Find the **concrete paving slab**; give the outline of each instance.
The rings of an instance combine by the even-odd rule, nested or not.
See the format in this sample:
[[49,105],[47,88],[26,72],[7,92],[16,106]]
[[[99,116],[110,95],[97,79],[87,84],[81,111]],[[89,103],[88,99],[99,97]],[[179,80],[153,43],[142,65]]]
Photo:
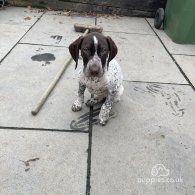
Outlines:
[[144,18],[128,17],[110,16],[108,17],[98,17],[97,20],[97,24],[102,26],[104,30],[104,31],[119,32],[131,33],[142,34],[147,34],[154,35],[154,33],[149,26]]
[[[186,194],[195,194],[194,182],[195,176],[194,172],[195,150],[195,124],[194,120],[195,114],[195,94],[190,86],[137,83],[132,83],[124,82],[125,91],[120,103],[114,107],[113,111],[119,115],[115,118],[110,120],[105,127],[93,126],[93,132],[92,147],[91,194],[96,195],[105,195],[109,194],[116,195],[121,194],[125,195],[134,194],[147,194],[154,195],[175,194],[179,195]],[[164,172],[158,172],[155,170],[160,170],[158,164],[163,164],[165,167]],[[155,180],[161,179],[159,182]]]
[[177,62],[185,73],[193,85],[195,86],[195,56],[190,56],[178,55],[174,55],[174,59],[175,58]]
[[26,127],[35,128],[40,128],[76,130],[88,130],[88,120],[89,110],[85,105],[82,111],[75,113],[71,111],[71,106],[76,97],[78,89],[78,80],[72,78],[72,73],[74,70],[74,63],[70,65],[69,69],[65,74],[46,103],[43,108],[37,116],[32,116],[30,112],[34,107],[43,93],[47,88],[51,81],[67,60],[68,53],[68,49],[53,47],[48,47],[32,45],[28,45],[19,44],[16,47],[3,62],[0,68],[0,87],[1,91],[0,98],[0,126]]
[[0,194],[7,195],[34,195],[39,194],[50,195],[54,194],[75,195],[81,195],[85,194],[86,187],[87,159],[88,138],[87,134],[81,133],[80,134],[48,132],[15,130],[6,130],[0,129],[0,145],[1,149],[0,154],[0,184],[1,182]]
[[48,15],[44,15],[40,20],[33,28],[21,41],[23,43],[43,44],[46,45],[64,46],[68,47],[72,41],[73,41],[83,33],[76,33],[74,29],[74,23],[79,23],[90,24],[94,25],[95,23],[95,18],[91,17],[68,16]]
[[185,44],[178,44],[173,42],[165,32],[161,29],[162,30],[155,29],[153,19],[147,19],[155,31],[161,39],[171,54],[180,54],[191,55],[195,55],[195,45]]
[[157,38],[158,37],[148,35],[128,34],[121,33],[119,34],[108,32],[104,34],[111,36],[116,43],[118,47],[118,53],[116,57],[121,66],[123,70],[124,75],[124,79],[130,81],[141,81],[152,82],[173,83],[178,83],[180,84],[187,83],[186,81],[166,51]]
[[0,24],[0,35],[1,33],[0,40],[1,45],[0,50],[0,62],[3,58],[12,48],[21,38],[28,30],[29,28],[29,26],[16,25],[4,24]]
[[149,23],[154,25],[154,18],[145,18]]
[[[39,9],[33,9],[31,10],[27,8],[15,7],[4,7],[4,9],[1,9],[0,12],[0,27],[2,23],[3,24],[8,24],[24,26],[30,26],[35,23],[38,18],[43,14],[43,12],[39,12]],[[16,29],[18,28],[16,27],[15,27]]]

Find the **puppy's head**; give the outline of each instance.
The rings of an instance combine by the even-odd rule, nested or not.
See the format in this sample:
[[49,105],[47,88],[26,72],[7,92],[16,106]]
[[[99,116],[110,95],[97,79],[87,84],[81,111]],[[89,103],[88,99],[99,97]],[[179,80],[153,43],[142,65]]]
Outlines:
[[104,74],[105,68],[108,68],[109,64],[110,61],[116,56],[117,52],[117,48],[114,42],[110,37],[106,37],[99,33],[90,33],[84,37],[82,36],[80,37],[72,43],[70,44],[69,49],[70,53],[72,57],[76,63],[75,70],[77,67],[79,55],[79,50],[81,50],[81,55],[83,59],[84,69],[83,69],[85,76],[90,77],[100,77]]

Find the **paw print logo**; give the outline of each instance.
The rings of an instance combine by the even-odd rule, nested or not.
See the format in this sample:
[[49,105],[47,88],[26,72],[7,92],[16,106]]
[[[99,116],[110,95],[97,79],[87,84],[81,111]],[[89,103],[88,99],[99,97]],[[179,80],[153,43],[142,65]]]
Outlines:
[[151,173],[151,175],[157,177],[165,177],[169,176],[170,172],[170,170],[166,168],[163,164],[157,164],[152,168]]

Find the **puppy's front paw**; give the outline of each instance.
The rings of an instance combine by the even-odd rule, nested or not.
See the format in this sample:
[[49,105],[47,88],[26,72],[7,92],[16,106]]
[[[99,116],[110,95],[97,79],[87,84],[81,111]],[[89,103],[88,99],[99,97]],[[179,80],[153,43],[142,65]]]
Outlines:
[[107,121],[100,119],[99,122],[100,125],[105,126],[107,122]]
[[76,112],[81,110],[82,108],[82,103],[80,101],[76,100],[73,104],[72,107],[72,111]]
[[87,105],[85,106],[91,107],[89,106],[94,106],[97,102],[97,100],[93,98],[91,98],[87,100],[85,104]]
[[87,100],[85,104],[87,105],[85,106],[91,107],[89,106],[94,106],[98,104],[103,104],[105,102],[106,98],[100,96],[100,97],[91,98]]

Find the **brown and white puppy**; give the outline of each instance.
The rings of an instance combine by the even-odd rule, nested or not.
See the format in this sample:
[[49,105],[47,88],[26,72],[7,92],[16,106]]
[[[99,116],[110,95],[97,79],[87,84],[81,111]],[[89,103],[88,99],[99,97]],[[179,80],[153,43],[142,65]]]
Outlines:
[[106,98],[104,103],[101,108],[99,116],[100,124],[105,125],[109,118],[109,114],[115,101],[119,101],[124,89],[122,83],[123,78],[121,68],[117,62],[114,58],[117,53],[117,47],[114,42],[109,36],[107,37],[99,33],[90,33],[84,37],[82,36],[69,45],[69,50],[72,57],[76,63],[75,69],[77,68],[79,56],[79,51],[81,51],[81,55],[83,60],[83,65],[80,72],[78,96],[77,100],[73,103],[72,108],[73,111],[78,111],[82,109],[82,105],[84,102],[84,92],[86,88],[94,97],[87,101],[86,105],[93,105],[101,101]]

